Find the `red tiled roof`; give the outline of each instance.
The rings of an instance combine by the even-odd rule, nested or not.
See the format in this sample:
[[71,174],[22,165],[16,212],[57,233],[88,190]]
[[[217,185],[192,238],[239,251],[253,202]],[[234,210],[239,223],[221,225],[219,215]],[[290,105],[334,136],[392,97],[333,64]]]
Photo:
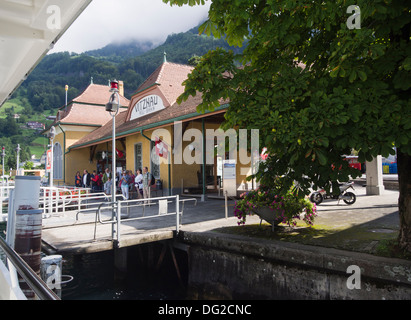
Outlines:
[[[69,148],[74,148],[77,146],[83,146],[96,144],[95,141],[97,140],[99,141],[108,140],[112,138],[112,117],[111,120],[107,122],[101,127],[93,131],[84,137],[80,139],[74,144]],[[115,117],[116,128],[123,124],[126,118],[127,114],[127,110],[125,110],[121,112]]]
[[[111,93],[108,86],[94,84],[90,84],[82,94],[77,97],[68,105],[67,110],[62,109],[58,111],[56,122],[65,123],[98,126],[102,126],[112,119],[110,113],[105,110],[105,105],[109,100]],[[122,96],[120,96],[120,105],[128,107],[129,105],[129,100]]]
[[140,92],[150,87],[155,84],[160,85],[160,89],[171,106],[173,105],[178,97],[178,96],[182,94],[184,90],[184,86],[182,84],[187,78],[189,73],[191,73],[194,67],[186,65],[176,64],[177,63],[164,62],[161,66],[156,69],[140,86],[135,92]]
[[[110,88],[109,86],[95,84],[91,84],[85,89],[86,90],[72,101],[74,102],[92,104],[96,104],[105,105],[108,101],[111,95]],[[120,104],[123,106],[129,106],[129,100],[122,96],[120,96]]]
[[61,118],[57,117],[56,121],[62,123],[78,124],[97,125],[103,125],[112,118],[110,114],[105,109],[105,107],[96,105],[92,105],[72,103],[69,107],[67,112],[58,111]]

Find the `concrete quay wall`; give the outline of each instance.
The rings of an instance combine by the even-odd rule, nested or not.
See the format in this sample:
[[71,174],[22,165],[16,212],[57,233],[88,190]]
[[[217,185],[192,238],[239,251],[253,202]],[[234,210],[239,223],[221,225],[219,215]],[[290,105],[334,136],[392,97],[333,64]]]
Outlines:
[[[179,240],[188,246],[188,262],[189,266],[188,287],[188,298],[193,299],[313,299],[329,300],[352,299],[385,299],[390,300],[411,299],[411,261],[399,259],[386,258],[365,254],[328,248],[250,238],[213,232],[180,232]],[[350,266],[359,267],[353,271],[349,269]]]

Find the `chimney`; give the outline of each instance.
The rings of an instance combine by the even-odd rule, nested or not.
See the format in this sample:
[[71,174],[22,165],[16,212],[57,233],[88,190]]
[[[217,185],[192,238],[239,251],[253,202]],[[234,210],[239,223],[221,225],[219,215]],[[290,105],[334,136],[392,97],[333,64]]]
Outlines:
[[124,82],[122,81],[117,82],[119,83],[119,94],[122,96],[124,96]]

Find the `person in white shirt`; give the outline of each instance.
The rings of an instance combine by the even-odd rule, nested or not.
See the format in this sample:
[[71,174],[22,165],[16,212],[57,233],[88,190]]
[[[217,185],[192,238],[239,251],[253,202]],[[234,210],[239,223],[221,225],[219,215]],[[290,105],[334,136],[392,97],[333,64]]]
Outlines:
[[143,170],[143,194],[144,198],[150,198],[150,194],[151,178],[151,173],[149,172],[147,167],[144,167]]
[[135,186],[137,193],[138,199],[143,199],[143,178],[142,171],[140,168],[136,170],[135,182]]
[[[106,168],[102,178],[102,181],[104,186],[104,190],[106,194],[110,194],[111,193],[111,189],[112,181],[111,182],[112,176],[109,168]],[[110,191],[107,191],[108,190]]]
[[83,183],[83,187],[85,188],[89,188],[90,186],[91,179],[90,175],[87,170],[84,170],[83,179],[82,177]]
[[104,185],[104,191],[106,194],[107,195],[111,195],[112,183],[111,178],[110,176]]

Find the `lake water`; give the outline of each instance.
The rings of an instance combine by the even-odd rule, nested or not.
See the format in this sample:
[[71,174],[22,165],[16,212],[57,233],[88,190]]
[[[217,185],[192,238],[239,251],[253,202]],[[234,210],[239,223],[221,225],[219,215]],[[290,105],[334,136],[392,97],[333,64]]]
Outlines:
[[[160,251],[159,245],[154,249],[152,255],[154,264],[148,265],[146,252],[147,246],[142,245],[143,249],[140,252],[136,247],[128,249],[128,261],[126,273],[119,273],[114,266],[114,255],[113,251],[98,253],[69,256],[63,256],[63,275],[70,275],[74,277],[72,281],[64,285],[62,289],[62,300],[68,300],[176,300],[185,299],[185,288],[181,286],[169,252],[165,254],[164,261],[157,272],[156,267]],[[185,271],[184,254],[180,252],[175,252],[179,263],[180,270],[183,275],[183,284],[185,281]],[[143,255],[143,260],[139,259]]]
[[[152,244],[150,245],[141,245],[141,248],[134,247],[128,248],[128,257],[127,272],[119,273],[114,266],[114,251],[108,251],[99,253],[75,255],[63,255],[63,267],[62,274],[72,276],[73,280],[62,286],[62,300],[180,300],[186,298],[186,289],[184,285],[187,280],[187,254],[179,250],[175,250],[183,285],[180,282],[169,251],[165,254],[163,262],[157,271],[156,267],[162,248],[162,244]],[[0,235],[5,238],[6,223],[0,223]],[[148,250],[151,245],[152,264],[148,265]],[[68,279],[63,277],[63,281]]]

